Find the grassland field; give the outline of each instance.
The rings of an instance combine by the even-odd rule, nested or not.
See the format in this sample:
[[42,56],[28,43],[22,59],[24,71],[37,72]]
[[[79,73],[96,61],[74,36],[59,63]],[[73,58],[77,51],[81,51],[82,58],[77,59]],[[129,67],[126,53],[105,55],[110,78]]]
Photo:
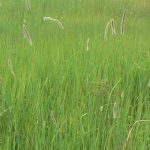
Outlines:
[[[0,3],[0,150],[150,150],[150,0],[29,0],[1,0]],[[110,27],[107,35],[107,40],[104,39],[107,22],[113,18],[116,31],[116,36],[112,35]],[[58,19],[65,28],[61,29],[56,22],[50,21],[43,21],[42,17],[50,17]],[[32,46],[23,34],[23,24],[26,24],[26,29],[32,41]],[[124,34],[121,34],[121,22],[123,14],[126,9],[126,15],[124,25]]]

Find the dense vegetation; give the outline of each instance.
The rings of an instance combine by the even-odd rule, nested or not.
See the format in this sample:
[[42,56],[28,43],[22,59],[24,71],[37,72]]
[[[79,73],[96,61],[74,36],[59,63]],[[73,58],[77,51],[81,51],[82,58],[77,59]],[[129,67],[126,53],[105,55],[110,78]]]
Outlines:
[[[0,149],[5,150],[104,150],[150,150],[150,48],[150,4],[149,0],[34,0],[30,1],[20,0],[6,0],[1,2],[0,13],[0,51],[1,55],[0,62]],[[106,31],[106,25],[113,17],[116,30],[116,36],[112,35],[110,26],[107,36],[107,40],[103,38]],[[43,21],[42,18],[46,16],[56,18],[63,24],[64,30],[59,27],[58,24],[52,21]],[[26,24],[26,29],[32,41],[32,43],[25,39],[23,33],[23,24]],[[124,34],[121,34],[121,19],[126,9],[126,15],[124,25]]]

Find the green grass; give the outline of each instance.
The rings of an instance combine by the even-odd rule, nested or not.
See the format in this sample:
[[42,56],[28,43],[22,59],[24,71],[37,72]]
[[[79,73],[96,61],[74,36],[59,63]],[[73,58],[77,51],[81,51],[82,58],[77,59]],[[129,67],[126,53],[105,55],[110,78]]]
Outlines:
[[[15,0],[7,0],[1,1],[0,14],[0,51],[1,55],[0,60],[0,149],[3,150],[99,150],[150,150],[150,121],[139,122],[133,126],[134,123],[139,120],[150,120],[150,88],[148,84],[150,77],[150,22],[149,18],[150,8],[150,4],[149,0],[142,1],[138,0],[113,0],[31,0],[32,8],[30,13],[26,8],[24,0],[19,1]],[[115,21],[117,35],[114,37],[109,33],[107,41],[104,41],[104,32],[106,24],[113,17]],[[27,22],[27,26],[33,42],[31,47],[23,37],[23,32],[22,25],[25,18]],[[51,22],[42,22],[43,16],[50,16],[59,19],[63,24],[65,29],[61,30],[57,25]],[[125,33],[122,37],[120,33],[120,25],[122,14],[125,9],[127,9],[127,14],[125,26]],[[117,103],[117,119],[113,118],[114,103]],[[90,39],[89,44],[89,51],[86,51],[86,45],[88,37]],[[128,140],[127,138],[132,127],[133,129]],[[13,75],[12,70],[15,74],[15,79]]]

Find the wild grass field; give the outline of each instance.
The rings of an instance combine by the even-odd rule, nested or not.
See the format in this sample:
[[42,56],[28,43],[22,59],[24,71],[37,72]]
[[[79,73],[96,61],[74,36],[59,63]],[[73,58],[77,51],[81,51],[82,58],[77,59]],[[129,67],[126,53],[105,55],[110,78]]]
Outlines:
[[[19,0],[1,0],[0,11],[0,115],[0,150],[150,150],[150,0]],[[115,31],[113,35],[111,30],[112,24],[108,25],[108,32],[106,26],[112,18]],[[51,17],[59,20],[54,21],[48,20],[44,21],[42,17]],[[125,32],[121,35],[121,28]],[[60,23],[64,26],[62,30]],[[122,24],[121,19],[124,19]],[[125,11],[124,17],[122,18]]]

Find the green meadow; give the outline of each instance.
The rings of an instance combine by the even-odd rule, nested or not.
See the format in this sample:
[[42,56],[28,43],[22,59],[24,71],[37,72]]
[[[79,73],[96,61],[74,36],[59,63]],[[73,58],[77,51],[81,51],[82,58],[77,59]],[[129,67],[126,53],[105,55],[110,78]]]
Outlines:
[[[150,0],[19,0],[1,0],[0,4],[0,150],[150,150]],[[53,17],[44,21],[43,17]],[[109,25],[108,22],[112,19],[114,20]],[[112,28],[114,31],[112,35]]]

